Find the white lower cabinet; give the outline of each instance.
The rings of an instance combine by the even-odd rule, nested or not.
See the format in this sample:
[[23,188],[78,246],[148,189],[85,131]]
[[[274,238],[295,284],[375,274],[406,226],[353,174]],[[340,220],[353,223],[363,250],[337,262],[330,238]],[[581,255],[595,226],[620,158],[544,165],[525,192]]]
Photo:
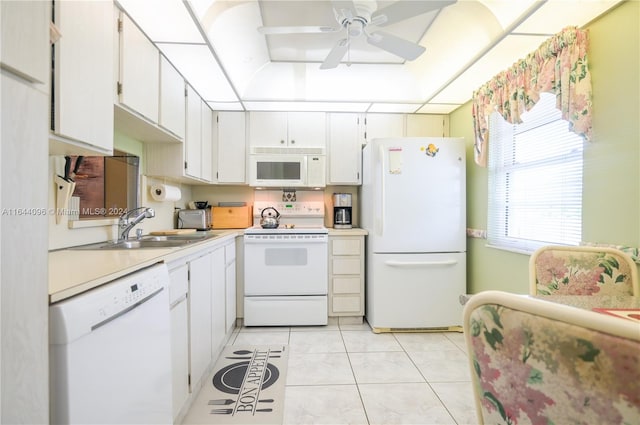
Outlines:
[[211,245],[199,252],[174,261],[168,264],[170,276],[170,294],[172,374],[173,378],[173,418],[175,423],[180,423],[201,386],[219,355],[232,331],[236,320],[235,265],[235,237],[227,242]]
[[364,313],[364,236],[334,236],[330,235],[329,241],[329,316],[355,316],[362,317]]
[[189,395],[189,321],[187,299],[189,280],[188,264],[184,263],[170,269],[170,286],[169,290],[170,294],[171,336],[172,382],[173,401],[172,405],[173,417],[175,420],[179,414],[182,407],[188,399]]
[[225,308],[226,312],[225,329],[228,335],[235,327],[237,315],[236,303],[237,297],[236,274],[236,250],[235,242],[232,242],[225,245]]
[[192,393],[206,372],[212,358],[211,351],[212,334],[211,329],[211,302],[212,278],[211,274],[212,262],[212,254],[208,253],[189,262],[189,315],[190,337],[190,388]]
[[225,306],[226,302],[225,287],[225,251],[224,247],[218,247],[212,254],[212,271],[211,269],[212,281],[211,306],[212,312],[211,316],[212,330],[212,346],[211,344],[212,356],[216,359],[226,339],[226,328],[225,324],[226,318],[226,310]]

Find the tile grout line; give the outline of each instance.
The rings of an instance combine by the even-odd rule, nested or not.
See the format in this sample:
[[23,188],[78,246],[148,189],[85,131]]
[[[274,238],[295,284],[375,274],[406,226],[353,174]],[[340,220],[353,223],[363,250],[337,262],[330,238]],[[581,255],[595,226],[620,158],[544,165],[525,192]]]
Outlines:
[[355,384],[365,417],[367,425],[370,425],[370,421],[369,417],[360,388],[360,385],[357,380],[351,359],[351,357],[344,340],[343,330],[340,328],[340,335],[345,349],[345,353],[347,356],[353,379]]
[[[418,371],[422,377],[429,388],[433,393],[446,411],[455,424],[459,424],[455,417],[444,402],[438,393],[433,387],[429,381],[424,375],[413,359],[406,350],[406,349],[397,338],[396,339],[411,362]],[[454,344],[458,348],[456,344],[449,340],[445,334],[445,338]],[[396,335],[397,334],[393,333],[395,339]]]

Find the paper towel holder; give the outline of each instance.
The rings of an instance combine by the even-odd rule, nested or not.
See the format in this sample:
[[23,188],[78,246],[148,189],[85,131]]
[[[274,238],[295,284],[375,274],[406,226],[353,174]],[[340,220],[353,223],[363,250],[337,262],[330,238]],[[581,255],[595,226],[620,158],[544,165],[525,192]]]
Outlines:
[[181,191],[179,187],[167,184],[161,183],[155,183],[157,184],[152,184],[149,188],[152,199],[157,202],[173,201],[174,202],[180,200],[182,196]]

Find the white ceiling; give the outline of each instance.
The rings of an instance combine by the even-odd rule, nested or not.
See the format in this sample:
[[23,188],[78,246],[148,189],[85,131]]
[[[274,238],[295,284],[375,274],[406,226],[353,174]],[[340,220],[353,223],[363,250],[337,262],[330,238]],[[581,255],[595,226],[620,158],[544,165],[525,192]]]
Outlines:
[[[159,48],[214,110],[305,110],[367,112],[448,113],[470,100],[472,92],[495,75],[535,49],[549,37],[568,25],[583,26],[621,1],[617,0],[460,0],[449,6],[384,27],[384,31],[422,45],[427,51],[413,61],[407,61],[372,46],[360,39],[353,40],[341,64],[336,69],[320,70],[319,66],[337,41],[345,36],[345,31],[330,33],[261,35],[256,28],[262,26],[319,26],[338,27],[331,1],[303,0],[115,0]],[[377,1],[378,10],[395,2]],[[399,0],[427,2],[431,0]]]

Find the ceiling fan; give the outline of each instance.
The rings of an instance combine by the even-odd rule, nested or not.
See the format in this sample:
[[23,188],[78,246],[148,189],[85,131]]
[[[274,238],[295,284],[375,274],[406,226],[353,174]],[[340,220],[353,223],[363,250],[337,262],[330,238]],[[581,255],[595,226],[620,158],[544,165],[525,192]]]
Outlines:
[[375,29],[375,27],[382,27],[396,23],[412,17],[445,7],[456,2],[456,0],[400,0],[388,6],[378,10],[376,0],[331,0],[338,27],[324,26],[263,26],[258,28],[259,33],[267,35],[280,34],[313,33],[330,33],[346,31],[346,37],[339,40],[333,47],[319,69],[327,69],[336,68],[349,49],[352,40],[360,37],[364,34],[368,43],[381,49],[407,60],[414,60],[425,51],[424,47],[412,42],[389,33]]

